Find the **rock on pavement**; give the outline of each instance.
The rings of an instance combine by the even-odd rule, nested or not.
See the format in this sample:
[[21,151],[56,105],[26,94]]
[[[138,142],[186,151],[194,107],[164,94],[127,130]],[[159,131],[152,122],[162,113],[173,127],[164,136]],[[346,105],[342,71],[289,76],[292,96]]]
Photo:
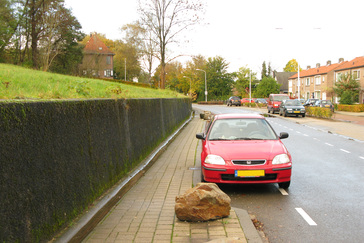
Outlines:
[[222,191],[220,189],[215,183],[198,183],[195,187],[188,190],[183,194],[176,197],[175,212],[178,219],[184,221],[191,221],[195,222],[200,221],[205,221],[227,217],[229,216],[231,207],[230,204],[231,200],[229,196]]

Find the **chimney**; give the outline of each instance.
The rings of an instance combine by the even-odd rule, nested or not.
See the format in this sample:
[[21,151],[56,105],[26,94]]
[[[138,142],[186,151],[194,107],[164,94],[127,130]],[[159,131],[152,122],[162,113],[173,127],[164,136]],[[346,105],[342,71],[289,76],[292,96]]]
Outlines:
[[328,60],[327,62],[327,66],[331,65],[331,60]]
[[339,63],[343,62],[344,60],[344,58],[339,58]]
[[307,66],[307,70],[312,68],[311,67],[311,66]]
[[320,68],[320,63],[317,63],[316,66],[316,68]]

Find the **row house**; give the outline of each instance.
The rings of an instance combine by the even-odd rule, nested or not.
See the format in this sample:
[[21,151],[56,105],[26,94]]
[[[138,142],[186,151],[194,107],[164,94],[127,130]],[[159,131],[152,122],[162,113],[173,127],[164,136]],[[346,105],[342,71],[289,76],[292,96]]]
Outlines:
[[358,57],[352,60],[347,62],[336,69],[335,70],[334,74],[335,82],[340,79],[341,76],[345,74],[349,74],[355,79],[359,82],[360,86],[359,91],[359,102],[360,104],[364,104],[364,56],[362,57]]
[[315,69],[308,66],[306,70],[302,70],[288,79],[288,92],[291,97],[304,99],[315,98],[325,100],[331,100],[337,103],[338,101],[333,89],[336,81],[345,73],[351,73],[360,83],[361,88],[360,95],[360,103],[363,103],[364,79],[364,57],[358,57],[351,61],[346,61],[342,58],[340,58],[338,63],[333,64],[329,60],[324,67],[317,63]]
[[115,54],[106,46],[104,42],[100,40],[96,33],[92,33],[89,40],[86,44],[83,51],[84,56],[82,62],[79,67],[81,75],[90,77],[101,78],[113,78],[113,68],[114,66],[113,57]]

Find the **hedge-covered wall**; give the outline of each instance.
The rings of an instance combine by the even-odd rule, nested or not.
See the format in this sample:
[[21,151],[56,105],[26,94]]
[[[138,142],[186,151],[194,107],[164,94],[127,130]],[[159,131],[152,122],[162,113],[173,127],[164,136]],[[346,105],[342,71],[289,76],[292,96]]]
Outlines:
[[19,103],[0,102],[0,242],[32,242],[45,241],[49,239],[68,222],[81,212],[107,189],[113,185],[131,170],[180,124],[191,114],[191,102],[187,99],[129,99],[123,100],[97,99],[83,101],[79,100]]

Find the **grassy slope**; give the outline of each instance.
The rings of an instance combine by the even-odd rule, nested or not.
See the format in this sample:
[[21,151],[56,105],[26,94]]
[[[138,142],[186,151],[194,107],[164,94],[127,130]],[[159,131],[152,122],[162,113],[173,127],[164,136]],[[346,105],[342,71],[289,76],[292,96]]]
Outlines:
[[168,90],[162,90],[138,87],[131,85],[109,82],[95,79],[91,79],[57,74],[33,70],[13,65],[4,64],[0,64],[0,99],[71,99],[75,98],[79,99],[88,98],[177,98],[181,98],[186,97],[178,93]]

